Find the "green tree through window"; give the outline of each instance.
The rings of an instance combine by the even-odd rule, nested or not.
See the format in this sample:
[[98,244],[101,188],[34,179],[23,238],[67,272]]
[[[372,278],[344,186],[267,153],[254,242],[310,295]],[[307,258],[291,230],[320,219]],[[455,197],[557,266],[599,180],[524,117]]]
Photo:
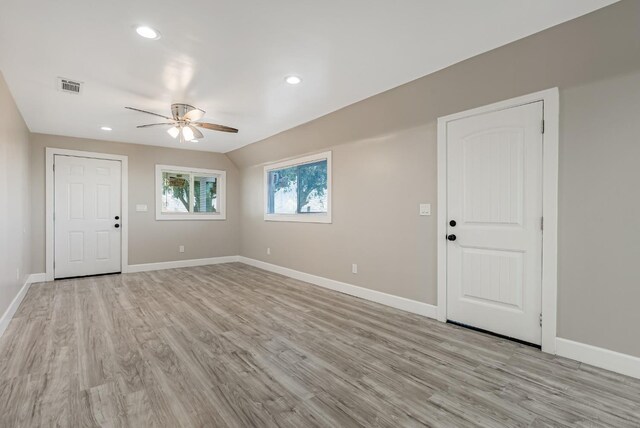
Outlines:
[[289,194],[295,193],[295,213],[310,213],[327,212],[327,206],[326,202],[327,192],[327,160],[321,160],[321,161],[294,166],[277,170],[269,171],[269,213],[279,213],[275,198],[278,192],[285,192]]
[[183,206],[184,210],[180,209],[180,211],[189,212],[189,183],[190,179],[189,175],[165,172],[163,175],[163,195],[167,195],[180,202]]

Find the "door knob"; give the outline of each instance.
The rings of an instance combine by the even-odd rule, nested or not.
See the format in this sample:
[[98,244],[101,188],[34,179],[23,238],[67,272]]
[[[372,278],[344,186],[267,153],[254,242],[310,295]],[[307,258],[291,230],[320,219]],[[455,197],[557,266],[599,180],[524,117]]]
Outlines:
[[119,228],[121,226],[119,224],[115,224],[115,228]]
[[121,218],[119,216],[115,216],[115,220],[119,220]]
[[450,241],[455,241],[457,238],[455,234],[450,234],[452,235],[448,235],[447,238]]
[[455,227],[457,223],[455,220],[451,220],[449,223],[449,224],[451,227]]

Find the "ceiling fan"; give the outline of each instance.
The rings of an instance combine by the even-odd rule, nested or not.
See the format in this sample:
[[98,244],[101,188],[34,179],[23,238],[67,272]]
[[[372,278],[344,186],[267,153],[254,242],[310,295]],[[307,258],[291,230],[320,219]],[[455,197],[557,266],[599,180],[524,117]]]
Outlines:
[[238,129],[216,124],[199,122],[206,112],[191,105],[180,103],[175,103],[171,105],[172,118],[167,116],[131,107],[125,107],[125,108],[136,111],[160,117],[170,121],[168,122],[156,123],[137,126],[137,128],[145,128],[155,126],[159,126],[172,125],[167,131],[174,139],[179,137],[181,143],[186,141],[195,142],[205,137],[198,127],[210,130],[233,133],[237,133]]

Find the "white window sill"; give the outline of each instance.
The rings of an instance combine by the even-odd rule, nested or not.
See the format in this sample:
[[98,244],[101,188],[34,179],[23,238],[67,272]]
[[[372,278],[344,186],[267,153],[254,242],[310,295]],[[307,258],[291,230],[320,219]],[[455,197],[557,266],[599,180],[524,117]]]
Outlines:
[[313,213],[307,214],[264,214],[264,221],[287,222],[319,223],[329,224],[332,223],[331,215],[324,213],[313,214]]
[[163,221],[198,220],[226,220],[226,215],[220,214],[213,215],[209,214],[198,215],[190,214],[183,214],[185,215],[177,214],[160,214],[156,216],[156,220]]

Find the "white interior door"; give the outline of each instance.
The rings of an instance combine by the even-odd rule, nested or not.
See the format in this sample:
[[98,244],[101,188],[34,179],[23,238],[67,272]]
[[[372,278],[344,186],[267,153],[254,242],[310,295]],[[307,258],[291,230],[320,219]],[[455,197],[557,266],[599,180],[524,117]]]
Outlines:
[[543,106],[542,101],[452,121],[447,124],[447,191],[448,239],[447,250],[447,319],[536,344],[541,344],[542,223],[542,172],[543,138],[542,134]]
[[54,213],[54,240],[55,244],[54,263],[55,278],[60,278],[120,272],[121,268],[121,185],[121,161],[57,155],[54,159],[55,176]]

